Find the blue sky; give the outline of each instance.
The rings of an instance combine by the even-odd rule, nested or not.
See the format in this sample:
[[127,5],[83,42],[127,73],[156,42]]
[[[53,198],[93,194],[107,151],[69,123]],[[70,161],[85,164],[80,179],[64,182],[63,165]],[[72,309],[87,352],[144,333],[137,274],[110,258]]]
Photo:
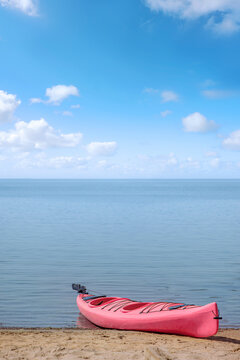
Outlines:
[[239,178],[240,166],[240,4],[233,0],[216,0],[212,3],[206,0],[123,0],[119,1],[103,0],[37,0],[0,0],[0,178]]

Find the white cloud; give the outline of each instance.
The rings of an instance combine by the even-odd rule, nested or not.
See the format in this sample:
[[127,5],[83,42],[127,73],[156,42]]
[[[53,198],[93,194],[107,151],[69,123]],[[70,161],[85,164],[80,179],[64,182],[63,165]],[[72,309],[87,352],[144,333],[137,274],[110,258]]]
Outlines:
[[39,98],[31,98],[30,100],[31,104],[40,103],[44,103],[44,100],[43,100]]
[[161,99],[163,103],[174,101],[175,102],[179,100],[179,95],[174,92],[169,90],[161,91],[158,89],[150,88],[146,88],[142,91],[145,93],[146,93],[150,94],[155,95],[155,94],[160,95]]
[[117,143],[114,141],[110,142],[92,142],[86,146],[86,148],[89,154],[93,156],[110,156],[114,154],[117,148]]
[[81,107],[80,104],[74,104],[76,105],[71,105],[72,110],[73,109],[77,109]]
[[5,161],[7,158],[5,156],[1,155],[0,156],[0,161]]
[[168,90],[161,92],[161,96],[163,104],[164,103],[173,101],[175,102],[179,100],[179,97],[175,92],[171,91],[166,91]]
[[146,5],[153,11],[161,11],[168,14],[173,16],[177,16],[183,19],[196,19],[202,17],[207,18],[206,26],[216,32],[220,34],[230,34],[240,30],[240,2],[237,0],[145,0]]
[[[31,98],[30,101],[32,104],[37,103],[49,103],[55,105],[59,105],[62,101],[70,96],[79,96],[79,93],[78,88],[72,85],[57,85],[55,86],[50,87],[52,88],[47,88],[45,94],[48,98],[48,100],[44,100],[40,98]],[[77,108],[80,106],[76,105],[71,107],[73,108]]]
[[151,160],[151,157],[149,155],[143,154],[139,154],[137,157],[138,159],[142,161],[146,161]]
[[207,120],[207,118],[203,115],[197,112],[191,114],[184,118],[182,120],[183,125],[186,132],[199,132],[203,133],[215,130],[218,127],[216,123],[212,120]]
[[74,167],[78,168],[82,168],[86,166],[88,162],[88,159],[80,157],[64,156],[56,156],[58,157],[48,158],[50,159],[45,159],[45,161],[40,162],[39,165],[44,166],[56,168],[70,168]]
[[46,95],[49,99],[48,102],[56,105],[60,104],[63,100],[70,96],[79,96],[79,93],[78,88],[72,85],[67,86],[65,85],[57,85],[46,89]]
[[115,165],[112,163],[110,163],[106,160],[99,160],[96,165],[98,167],[96,168],[107,169],[112,169],[117,165]]
[[149,88],[145,88],[143,91],[143,92],[151,94],[159,94],[160,90],[159,92],[159,89]]
[[183,174],[182,170],[194,171],[194,172],[202,167],[202,163],[198,160],[194,159],[190,156],[181,159],[172,152],[167,155],[153,156],[143,155],[137,156],[143,165],[142,167],[148,172],[152,172],[159,171],[163,173],[172,173],[178,174]]
[[208,21],[206,25],[206,27],[210,28],[211,29],[220,35],[226,35],[234,33],[238,31],[239,31],[240,27],[240,7],[236,13],[230,13],[224,12],[226,13],[222,16],[221,21],[216,21],[216,16],[211,16]]
[[28,123],[23,121],[20,121],[15,124],[15,129],[13,130],[0,132],[0,147],[9,147],[15,149],[29,150],[34,149],[44,149],[50,147],[74,147],[79,144],[82,138],[82,133],[77,133],[63,134],[56,130],[47,123],[43,118],[39,120],[33,120]]
[[105,168],[107,165],[107,161],[105,160],[100,160],[99,162],[98,160],[97,166],[101,168]]
[[206,87],[208,88],[216,85],[215,81],[214,81],[211,79],[207,79],[203,82],[202,82],[201,86]]
[[72,112],[68,111],[63,111],[62,114],[64,116],[68,116],[69,117],[73,115]]
[[89,158],[85,158],[77,156],[64,156],[48,157],[46,153],[40,152],[32,155],[29,153],[21,153],[16,156],[17,162],[16,166],[20,168],[39,168],[48,169],[46,168],[53,169],[70,168],[81,169],[85,169],[89,162]]
[[16,99],[16,95],[10,94],[2,90],[0,90],[0,123],[7,122],[11,121],[13,117],[13,114],[16,109],[21,103],[21,101]]
[[212,99],[219,99],[229,97],[236,95],[237,94],[233,91],[227,90],[216,90],[212,89],[214,90],[205,90],[202,92],[205,97]]
[[217,155],[217,153],[212,151],[209,151],[205,153],[205,156],[208,157],[216,157]]
[[166,111],[161,112],[161,115],[163,118],[171,114],[173,112],[169,110],[164,110]]
[[0,5],[4,7],[7,7],[21,11],[26,14],[30,16],[36,16],[37,14],[37,8],[36,1],[32,0],[0,0]]
[[144,169],[146,165],[148,168],[152,168],[164,170],[168,168],[175,168],[179,166],[179,161],[176,156],[173,152],[172,152],[167,155],[163,155],[151,156],[144,154],[138,155],[138,159],[143,163],[144,163]]
[[211,167],[216,168],[218,168],[220,163],[220,159],[218,158],[213,158],[209,163]]
[[199,169],[201,166],[200,162],[196,160],[195,160],[190,156],[188,157],[184,160],[181,161],[180,164],[179,168],[182,169]]
[[240,130],[235,130],[237,131],[232,132],[228,137],[223,140],[223,145],[227,148],[231,150],[235,150],[240,151]]
[[177,158],[176,158],[174,153],[170,153],[166,161],[166,164],[169,165],[174,165],[174,166],[178,164],[178,162]]

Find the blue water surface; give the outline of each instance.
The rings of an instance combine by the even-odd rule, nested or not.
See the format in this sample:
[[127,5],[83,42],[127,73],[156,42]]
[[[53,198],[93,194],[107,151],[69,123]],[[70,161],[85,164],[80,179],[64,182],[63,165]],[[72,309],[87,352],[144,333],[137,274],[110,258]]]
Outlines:
[[200,304],[217,301],[223,318],[221,327],[240,327],[240,180],[0,180],[0,326],[43,327],[65,327],[76,326],[79,313],[75,302],[76,294],[71,289],[72,282],[79,282],[100,293],[126,297],[143,301],[157,301],[161,300]]

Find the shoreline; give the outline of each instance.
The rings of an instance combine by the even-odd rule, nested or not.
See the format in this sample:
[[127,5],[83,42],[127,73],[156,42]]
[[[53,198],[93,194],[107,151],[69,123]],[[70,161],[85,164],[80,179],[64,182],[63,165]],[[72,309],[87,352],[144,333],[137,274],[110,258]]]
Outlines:
[[[102,328],[98,326],[91,323],[90,324],[94,325],[91,327],[78,326],[68,327],[69,326],[57,327],[45,326],[41,327],[41,326],[34,327],[14,326],[0,326],[0,331],[3,330],[40,330],[38,331],[45,330],[91,330],[96,331],[94,330],[119,331],[126,331],[126,332],[130,331],[134,331],[135,330],[124,330],[112,329]],[[219,331],[232,330],[240,330],[240,327],[236,326],[237,327],[232,326],[228,327],[220,327],[219,325],[219,328],[218,333]],[[149,333],[153,333],[155,332],[139,331],[135,331],[137,332]],[[157,333],[156,331],[156,334],[163,334],[165,333]],[[170,335],[171,334],[164,334],[166,335]]]
[[43,359],[50,360],[58,359],[63,360],[75,360],[79,359],[106,360],[114,359],[119,360],[127,359],[131,360],[136,359],[151,360],[155,359],[170,360],[203,360],[207,359],[216,360],[220,358],[227,360],[238,360],[240,356],[240,329],[220,329],[216,335],[208,338],[195,338],[184,336],[132,331],[99,329],[63,328],[0,328],[0,358],[6,360],[18,360],[22,359],[27,360]]
[[[32,331],[37,330],[39,331],[44,330],[54,330],[58,331],[62,330],[66,331],[65,330],[79,331],[81,330],[94,331],[100,330],[113,331],[127,331],[125,332],[131,331],[135,331],[135,330],[127,330],[111,329],[103,328],[95,326],[95,328],[94,328],[74,327],[16,327],[0,326],[0,331],[3,330],[34,330]],[[240,327],[236,327],[220,328],[220,326],[218,332],[220,331],[235,330],[240,330]],[[154,332],[143,331],[139,330],[138,332],[137,329],[136,332],[149,333],[163,334],[167,335],[171,335],[171,334]],[[174,334],[172,334],[172,335],[176,335]],[[186,335],[181,335],[184,336]]]

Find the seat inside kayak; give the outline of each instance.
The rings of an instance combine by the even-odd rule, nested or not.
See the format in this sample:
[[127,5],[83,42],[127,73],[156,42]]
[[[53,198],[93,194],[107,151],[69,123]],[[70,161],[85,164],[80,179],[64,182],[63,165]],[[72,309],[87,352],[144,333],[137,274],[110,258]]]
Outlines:
[[123,307],[122,310],[123,311],[130,311],[135,310],[142,307],[149,305],[149,303],[145,302],[147,303],[142,302],[138,302],[136,303],[130,304]]
[[117,299],[118,298],[112,297],[107,297],[103,298],[97,299],[90,301],[90,305],[97,306],[103,305],[107,303]]

